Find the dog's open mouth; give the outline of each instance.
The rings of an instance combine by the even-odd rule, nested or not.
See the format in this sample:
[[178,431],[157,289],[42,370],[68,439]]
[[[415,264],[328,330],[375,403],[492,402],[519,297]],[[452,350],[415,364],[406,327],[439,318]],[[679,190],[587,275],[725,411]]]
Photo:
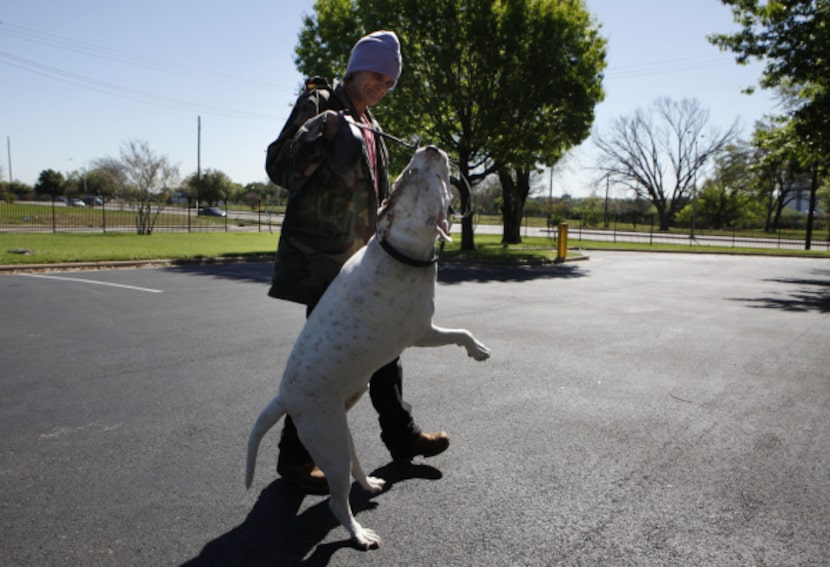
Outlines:
[[441,239],[447,242],[452,242],[452,239],[450,235],[451,227],[451,221],[445,213],[441,213],[436,219],[435,226],[439,233]]

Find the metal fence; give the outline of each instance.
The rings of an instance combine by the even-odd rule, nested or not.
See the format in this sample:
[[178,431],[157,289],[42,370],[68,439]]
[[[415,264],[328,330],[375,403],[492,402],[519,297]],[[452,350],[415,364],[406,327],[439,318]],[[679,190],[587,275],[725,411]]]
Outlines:
[[[20,201],[11,203],[0,201],[0,233],[45,232],[138,232],[139,219],[137,206],[126,202],[112,202],[80,206],[66,201]],[[578,246],[581,240],[638,243],[648,246],[659,244],[687,244],[691,246],[715,246],[733,248],[758,248],[804,250],[806,235],[805,230],[783,229],[770,234],[749,235],[745,232],[731,229],[714,234],[710,231],[697,231],[693,236],[688,233],[666,233],[655,230],[653,223],[642,230],[617,229],[617,222],[611,222],[607,229],[571,223],[569,234],[570,244]],[[214,208],[210,210],[198,209],[184,205],[166,205],[153,209],[152,232],[220,232],[244,231],[277,232],[284,217],[279,209],[262,205],[253,210]],[[830,251],[830,237],[826,223],[821,223],[812,234],[811,249],[819,251]],[[525,225],[524,236],[536,235],[556,238],[556,226],[531,228]],[[489,233],[502,231],[500,226],[477,225],[474,232]]]
[[[805,250],[806,230],[785,228],[770,232],[743,230],[732,228],[717,231],[709,229],[685,232],[675,229],[670,232],[662,232],[656,229],[654,223],[646,224],[640,223],[638,229],[632,229],[630,223],[624,225],[621,219],[610,218],[607,229],[578,222],[569,223],[568,241],[570,246],[579,247],[582,241],[639,244],[646,247],[661,244],[667,244],[694,247],[751,248],[787,250]],[[826,219],[818,219],[812,233],[810,249],[816,251],[830,251],[830,235]],[[559,236],[556,223],[548,222],[546,227],[539,226],[539,221],[535,226],[531,226],[530,219],[526,216],[523,231],[523,236],[539,236],[555,239]],[[493,234],[501,231],[501,227],[478,225],[474,231]]]
[[[795,230],[780,230],[763,237],[743,236],[736,231],[727,231],[720,235],[702,234],[674,234],[655,232],[634,232],[611,229],[607,230],[577,227],[569,233],[571,242],[577,242],[581,240],[635,243],[639,243],[649,246],[657,244],[664,244],[734,248],[758,248],[788,250],[801,250],[805,249],[806,232]],[[815,231],[812,236],[810,249],[820,251],[830,251],[830,242],[826,231]]]
[[[138,205],[126,202],[112,202],[90,205],[67,201],[38,202],[34,201],[20,202],[0,202],[0,233],[41,232],[138,232],[141,222]],[[153,232],[258,231],[277,231],[283,217],[273,208],[269,209],[262,206],[254,210],[229,210],[217,207],[199,208],[173,205],[153,206],[150,210],[149,223]]]

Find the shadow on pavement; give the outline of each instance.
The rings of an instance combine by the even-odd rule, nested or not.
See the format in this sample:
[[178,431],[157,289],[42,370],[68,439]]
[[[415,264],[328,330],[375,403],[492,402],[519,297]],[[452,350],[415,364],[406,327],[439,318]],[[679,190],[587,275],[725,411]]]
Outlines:
[[[439,263],[438,283],[453,284],[468,282],[520,282],[544,279],[567,279],[585,277],[589,273],[576,263],[530,265],[504,263],[484,264],[468,264],[461,262],[449,262],[445,264]],[[172,272],[223,279],[270,285],[272,264],[268,262],[253,262],[251,263],[238,263],[192,264],[172,266],[164,269]]]
[[545,279],[573,279],[587,276],[588,272],[576,263],[548,264],[535,264],[531,265],[515,264],[480,264],[449,263],[439,264],[438,277],[438,283],[453,284],[467,282],[520,282]]
[[271,278],[272,262],[232,262],[230,263],[202,263],[175,265],[163,269],[168,271],[190,275],[211,277],[217,279],[224,279],[269,285]]
[[740,298],[735,300],[745,302],[754,308],[776,309],[791,312],[809,312],[830,313],[830,279],[817,279],[772,279],[767,281],[792,286],[796,289],[773,296],[758,298]]
[[[344,528],[337,522],[329,509],[328,498],[323,498],[297,516],[306,495],[292,483],[278,478],[262,491],[257,501],[243,523],[206,544],[198,556],[184,563],[181,567],[203,567],[224,565],[245,566],[302,565],[315,566],[328,565],[337,549],[354,547]],[[386,485],[381,495],[398,482],[416,478],[434,480],[442,479],[442,472],[428,465],[414,464],[402,467],[390,463],[369,474],[385,479]],[[354,482],[350,495],[350,502],[354,516],[379,505],[373,499],[380,495],[370,496]],[[343,540],[321,544],[331,530],[342,530]]]

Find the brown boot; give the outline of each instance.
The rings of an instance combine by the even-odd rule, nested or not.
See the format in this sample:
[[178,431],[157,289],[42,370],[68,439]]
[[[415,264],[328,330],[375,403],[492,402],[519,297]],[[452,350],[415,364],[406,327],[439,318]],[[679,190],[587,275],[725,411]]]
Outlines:
[[448,434],[442,431],[427,434],[422,432],[418,435],[413,437],[408,447],[403,451],[393,457],[396,462],[401,463],[409,462],[415,457],[420,455],[426,458],[434,456],[443,452],[449,447],[450,441]]
[[278,464],[277,471],[283,478],[296,484],[308,494],[324,495],[329,493],[329,489],[326,478],[321,469],[312,462],[290,465]]

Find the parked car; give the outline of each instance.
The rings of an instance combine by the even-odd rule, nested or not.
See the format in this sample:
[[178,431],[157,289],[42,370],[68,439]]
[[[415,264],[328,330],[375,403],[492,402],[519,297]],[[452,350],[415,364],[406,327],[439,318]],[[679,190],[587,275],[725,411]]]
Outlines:
[[102,198],[96,197],[84,197],[83,200],[84,203],[89,206],[102,206],[104,202]]
[[198,216],[207,216],[226,217],[226,212],[222,210],[217,207],[203,207],[198,209]]
[[77,207],[85,207],[86,205],[82,199],[81,199],[73,198],[75,199],[70,199],[66,202],[68,206]]

